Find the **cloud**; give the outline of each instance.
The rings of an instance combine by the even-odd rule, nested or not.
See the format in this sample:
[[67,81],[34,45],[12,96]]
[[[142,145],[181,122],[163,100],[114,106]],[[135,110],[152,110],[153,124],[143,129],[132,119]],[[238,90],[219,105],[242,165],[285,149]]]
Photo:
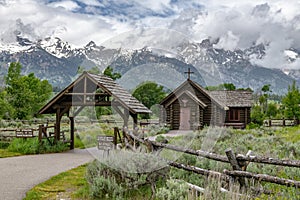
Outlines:
[[80,6],[75,2],[68,0],[65,1],[53,2],[49,4],[48,5],[55,8],[62,8],[67,10],[68,11],[74,11],[80,8]]
[[94,0],[80,0],[80,2],[86,4],[84,5],[93,6],[102,6],[104,5],[99,2],[100,1]]
[[214,46],[217,48],[222,48],[230,50],[248,48],[254,44],[260,44],[262,43],[266,45],[266,56],[260,60],[254,59],[250,60],[255,64],[271,68],[279,68],[292,66],[296,65],[288,62],[286,57],[283,52],[287,49],[292,48],[300,49],[300,14],[300,3],[296,1],[292,1],[288,3],[283,3],[283,1],[276,0],[271,2],[257,4],[258,1],[241,1],[240,3],[227,0],[217,4],[215,0],[207,4],[205,8],[194,20],[194,24],[190,24],[186,29],[189,30],[190,37],[199,42],[206,38],[210,38],[214,39],[219,38],[219,43]]
[[[53,2],[49,5],[41,1],[29,0],[15,0],[15,2],[8,2],[4,5],[0,5],[0,36],[2,41],[11,42],[16,30],[24,33],[21,27],[17,25],[17,20],[21,19],[21,22],[25,25],[22,27],[33,27],[31,34],[27,32],[26,35],[30,35],[29,39],[41,39],[51,35],[56,36],[77,46],[81,46],[86,44],[90,41],[93,40],[100,43],[115,35],[133,28],[132,26],[118,21],[114,19],[101,16],[93,16],[71,12],[76,6],[71,6],[71,8],[63,9],[60,7],[56,7]],[[57,5],[69,6],[64,1]]]
[[154,32],[157,36],[153,38],[153,31],[148,34],[136,34],[134,41],[127,40],[128,45],[141,46],[148,39],[158,42],[161,37],[165,46],[170,41],[163,38],[169,37],[172,39],[172,31],[182,34],[182,38],[188,38],[193,41],[201,42],[203,39],[210,38],[214,39],[219,38],[219,43],[214,47],[232,50],[237,49],[244,49],[254,44],[263,43],[267,45],[266,50],[267,54],[263,60],[252,59],[252,62],[267,67],[289,66],[283,51],[292,47],[300,50],[300,2],[296,0],[285,1],[281,0],[245,0],[241,1],[231,0],[154,0],[148,1],[126,0],[105,0],[101,1],[91,0],[59,0],[55,1],[39,0],[0,0],[0,36],[2,41],[12,42],[15,33],[19,30],[32,39],[38,39],[52,35],[56,36],[77,46],[82,46],[92,40],[99,44],[108,43],[117,37],[122,38],[122,33],[134,32],[145,29],[171,29],[169,36],[167,31],[162,33],[158,31]]

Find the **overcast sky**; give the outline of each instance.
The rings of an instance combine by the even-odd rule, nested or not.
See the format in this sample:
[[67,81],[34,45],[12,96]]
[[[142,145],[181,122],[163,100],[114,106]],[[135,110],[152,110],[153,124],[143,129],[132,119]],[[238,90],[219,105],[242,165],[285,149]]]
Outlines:
[[92,40],[99,45],[115,38],[122,38],[122,33],[131,32],[153,28],[172,30],[193,41],[200,41],[206,38],[220,38],[220,42],[215,46],[222,48],[233,50],[237,48],[245,48],[255,44],[263,43],[268,44],[267,55],[263,61],[258,61],[270,68],[275,63],[283,63],[286,59],[281,55],[283,51],[292,47],[300,49],[300,2],[296,0],[244,0],[240,1],[232,0],[155,0],[148,1],[132,0],[64,0],[60,1],[46,0],[0,0],[0,36],[2,42],[13,42],[16,30],[33,40],[55,35],[76,46],[83,46]]

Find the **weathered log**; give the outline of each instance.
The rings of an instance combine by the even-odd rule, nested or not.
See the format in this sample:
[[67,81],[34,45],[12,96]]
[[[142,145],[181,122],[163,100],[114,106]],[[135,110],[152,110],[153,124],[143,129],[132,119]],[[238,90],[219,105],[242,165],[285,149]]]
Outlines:
[[241,171],[242,170],[238,163],[238,161],[237,161],[235,156],[231,148],[227,149],[226,148],[225,152],[228,159],[233,169],[233,170],[237,170]]
[[256,174],[248,172],[242,171],[230,171],[225,169],[223,172],[227,175],[232,176],[241,177],[252,178],[257,180],[262,181],[279,184],[280,185],[284,185],[284,186],[300,188],[300,181],[296,181],[294,180],[281,178],[264,174]]
[[207,176],[212,176],[228,182],[229,180],[229,176],[216,171],[208,170],[200,168],[193,166],[186,165],[179,163],[171,161],[168,161],[168,164],[173,167],[186,170],[187,171],[193,172],[198,174],[203,175],[209,177]]
[[[152,145],[159,147],[161,147],[172,150],[180,152],[188,153],[189,154],[207,158],[210,159],[227,163],[229,163],[228,157],[200,150],[195,150],[177,146],[168,144],[151,141]],[[284,166],[300,168],[300,160],[283,160],[272,158],[268,158],[256,156],[248,156],[240,155],[240,154],[236,156],[237,161],[240,162],[246,161],[250,162],[268,164]]]
[[[148,140],[154,146],[160,147],[180,152],[188,153],[189,154],[207,158],[210,159],[227,163],[229,163],[228,157],[200,150],[195,150],[169,144],[152,141]],[[247,156],[239,154],[236,157],[238,163],[243,162],[250,162],[268,164],[284,166],[300,168],[300,160],[282,160],[274,158],[270,158],[257,156],[251,156],[249,155]],[[144,140],[137,137],[132,134],[130,134],[130,138],[131,137],[142,143],[146,143],[145,142]]]
[[214,160],[228,163],[229,162],[226,156],[224,156],[208,152],[200,150],[195,150],[186,148],[173,145],[151,141],[152,145],[159,147],[161,147],[172,150],[180,152],[188,153],[189,154],[198,156],[208,158]]
[[[230,163],[233,169],[233,170],[237,170],[241,171],[242,169],[240,165],[239,167],[238,161],[237,161],[235,156],[231,148],[227,149],[226,148],[225,152]],[[238,177],[238,181],[240,184],[241,188],[246,189],[245,187],[247,186],[246,183],[245,178],[241,177]]]
[[236,156],[236,159],[239,161],[247,161],[251,162],[260,163],[276,165],[292,167],[295,167],[300,168],[300,160],[282,160],[274,158],[263,157],[257,156],[245,156],[240,154]]

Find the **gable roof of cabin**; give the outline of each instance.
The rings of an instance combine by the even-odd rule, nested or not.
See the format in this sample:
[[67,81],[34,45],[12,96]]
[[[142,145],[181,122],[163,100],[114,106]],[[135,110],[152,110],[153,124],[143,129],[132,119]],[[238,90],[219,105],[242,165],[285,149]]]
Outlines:
[[[64,97],[70,92],[79,81],[86,77],[88,79],[92,82],[98,87],[105,92],[113,97],[115,101],[119,102],[123,107],[127,109],[132,113],[136,114],[145,113],[151,113],[151,111],[141,103],[127,91],[118,84],[112,79],[109,77],[99,74],[98,75],[86,72],[85,72],[80,76],[68,86],[49,101],[45,106],[40,109],[39,114],[44,114],[55,113],[55,105],[59,104],[60,102],[64,101]],[[93,91],[94,93],[97,91]],[[97,89],[96,87],[95,90]]]
[[185,86],[190,85],[201,93],[209,99],[214,102],[220,107],[225,110],[227,110],[229,109],[223,102],[218,99],[213,97],[208,91],[195,82],[191,81],[193,80],[188,79],[178,87],[165,98],[160,102],[161,105],[168,104],[167,102],[171,101],[175,98],[177,99],[181,93],[180,92]]
[[164,104],[169,105],[168,101],[169,102],[173,102],[175,100],[171,98],[178,98],[182,93],[183,92],[179,93],[182,89],[184,87],[188,84],[192,86],[205,96],[213,101],[218,105],[225,110],[228,110],[230,106],[231,107],[251,107],[252,105],[252,92],[246,91],[237,90],[233,91],[209,91],[205,89],[201,86],[195,82],[191,80],[187,80],[182,84],[178,87],[165,98],[162,100],[160,104],[162,105]]
[[[179,94],[175,96],[177,96],[177,99],[178,98],[182,96],[184,94],[186,95],[194,101],[203,108],[207,107],[207,105],[196,96],[196,95],[189,91],[184,91]],[[173,103],[176,99],[176,98],[171,99],[169,102],[167,102],[166,106],[168,106]]]
[[229,107],[251,107],[252,105],[252,92],[246,91],[236,90],[234,91],[210,91],[210,93],[212,96],[220,101],[221,101]]

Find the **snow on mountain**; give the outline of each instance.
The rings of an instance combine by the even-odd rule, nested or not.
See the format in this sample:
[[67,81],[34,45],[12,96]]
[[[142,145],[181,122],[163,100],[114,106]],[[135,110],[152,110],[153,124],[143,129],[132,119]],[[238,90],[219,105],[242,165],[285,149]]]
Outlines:
[[65,58],[69,57],[72,51],[76,49],[75,48],[71,46],[68,42],[64,42],[60,39],[56,37],[48,37],[43,40],[39,40],[37,43],[40,47],[44,49],[51,54],[59,58],[65,57]]
[[31,46],[21,46],[21,45],[17,43],[3,44],[1,41],[0,43],[0,52],[16,53],[19,52],[24,51],[30,49]]
[[[152,77],[152,79],[157,79],[165,77],[165,73],[172,71],[177,74],[175,79],[180,80],[185,76],[184,73],[188,67],[194,72],[193,79],[203,85],[217,85],[223,83],[232,83],[239,87],[245,88],[249,87],[255,90],[259,90],[264,84],[270,84],[274,87],[273,91],[282,94],[287,90],[288,85],[292,83],[293,79],[300,80],[300,74],[296,71],[285,71],[263,68],[252,63],[250,59],[262,59],[265,54],[265,47],[261,44],[242,50],[237,49],[233,51],[220,49],[214,47],[218,40],[212,41],[208,39],[204,40],[200,43],[184,41],[172,51],[166,51],[161,49],[150,47],[146,47],[139,49],[112,49],[103,46],[99,46],[93,41],[81,48],[76,48],[56,37],[50,37],[32,43],[29,39],[19,37],[15,43],[7,44],[0,43],[0,74],[4,75],[7,69],[7,63],[18,61],[24,66],[23,73],[28,73],[33,72],[40,78],[49,80],[55,87],[62,88],[71,82],[77,74],[77,70],[79,66],[89,69],[96,66],[101,72],[108,66],[113,67],[115,71],[131,79],[130,88],[139,83],[132,80],[145,81]],[[298,58],[298,54],[295,50],[291,49],[284,52],[286,55],[294,59]],[[154,70],[159,70],[159,73],[154,73]],[[133,76],[140,77],[136,80]]]

